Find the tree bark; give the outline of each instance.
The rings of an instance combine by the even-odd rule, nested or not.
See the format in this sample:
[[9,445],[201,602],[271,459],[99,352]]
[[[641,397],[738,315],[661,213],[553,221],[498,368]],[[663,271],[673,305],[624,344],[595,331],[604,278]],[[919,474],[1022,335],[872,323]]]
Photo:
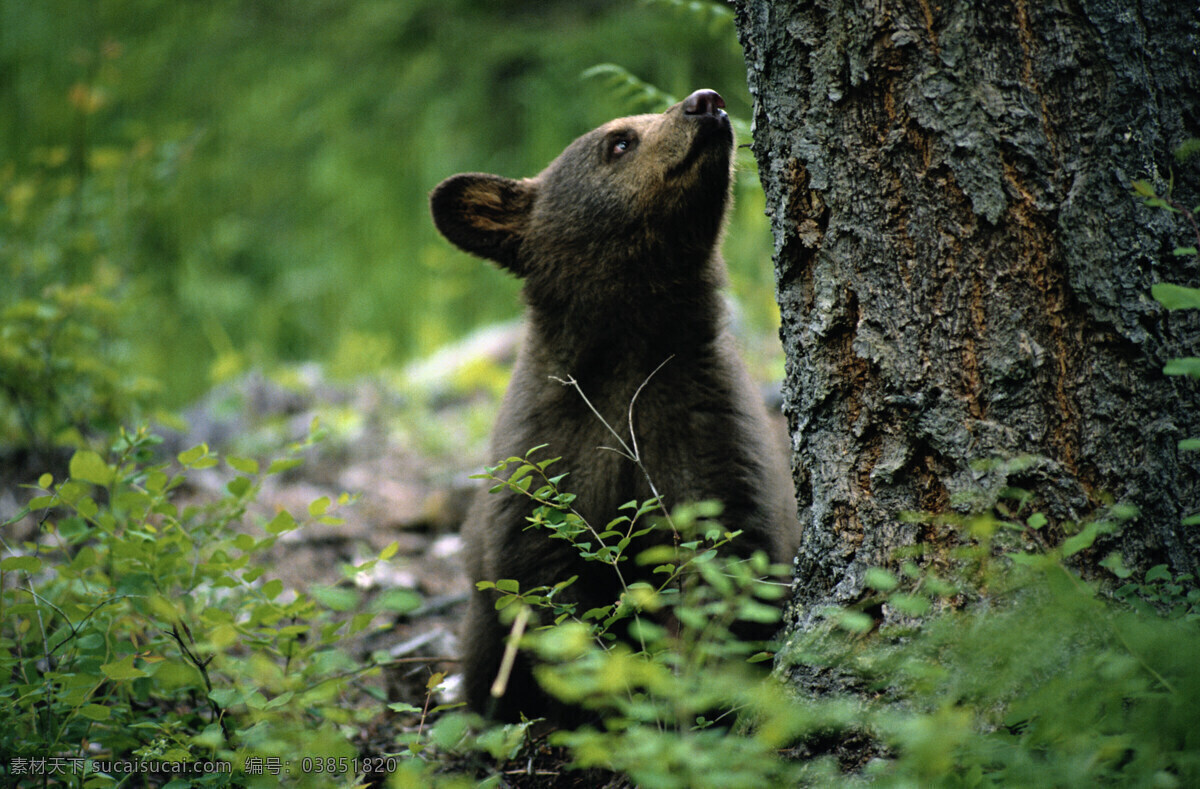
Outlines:
[[[1200,534],[1179,522],[1200,504],[1200,474],[1195,453],[1180,453],[1177,441],[1200,434],[1193,383],[1161,374],[1166,359],[1196,353],[1197,321],[1187,313],[1166,314],[1148,294],[1158,280],[1199,285],[1194,259],[1171,255],[1174,246],[1190,244],[1187,225],[1130,197],[1131,179],[1166,181],[1174,146],[1200,132],[1200,10],[1181,0],[959,0],[779,2],[740,0],[736,17],[754,99],[755,149],[776,241],[775,264],[787,366],[784,394],[804,536],[798,557],[790,627],[806,628],[824,605],[858,600],[866,567],[890,565],[894,549],[918,542],[949,548],[953,534],[899,517],[906,511],[938,512],[972,506],[962,497],[1014,485],[1030,490],[1053,525],[1085,517],[1113,499],[1135,504],[1141,515],[1080,557],[1085,569],[1116,549],[1132,569],[1166,562],[1174,572],[1196,572]],[[1200,201],[1194,167],[1175,173],[1175,192],[1193,204]],[[973,461],[1008,460],[983,471]]]

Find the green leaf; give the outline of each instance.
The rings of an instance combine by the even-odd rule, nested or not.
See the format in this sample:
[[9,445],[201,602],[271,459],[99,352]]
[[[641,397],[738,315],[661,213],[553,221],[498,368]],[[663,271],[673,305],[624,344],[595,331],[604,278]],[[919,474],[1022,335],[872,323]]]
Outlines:
[[208,448],[206,444],[201,444],[178,454],[177,459],[180,464],[185,466],[189,466],[204,457],[208,452]]
[[1197,248],[1193,246],[1189,247],[1178,247],[1173,250],[1173,255],[1178,256],[1194,256],[1198,254]]
[[227,456],[225,460],[228,465],[235,470],[245,474],[258,474],[259,470],[259,465],[256,460],[231,456]]
[[1171,581],[1172,577],[1167,564],[1160,564],[1152,567],[1145,575],[1145,582],[1150,583],[1150,582],[1163,580],[1167,581]]
[[1124,565],[1123,558],[1119,552],[1113,551],[1106,558],[1099,562],[1100,566],[1105,567],[1117,577],[1123,579],[1130,577],[1132,571]]
[[1200,438],[1187,438],[1178,442],[1178,449],[1182,451],[1191,451],[1200,450]]
[[1173,213],[1178,213],[1179,211],[1167,201],[1161,198],[1149,198],[1144,201],[1145,206],[1153,208],[1161,208]]
[[375,614],[363,612],[354,615],[351,620],[348,630],[348,634],[353,634],[358,633],[368,627],[374,618]]
[[1186,357],[1170,360],[1163,368],[1164,374],[1171,375],[1185,375],[1195,378],[1200,378],[1200,358],[1194,357]]
[[1093,544],[1100,531],[1099,523],[1093,522],[1084,527],[1080,532],[1064,540],[1062,547],[1063,556],[1068,557],[1088,548]]
[[383,593],[374,601],[373,606],[374,610],[385,611],[400,614],[404,614],[414,611],[422,605],[422,597],[416,592],[410,589],[394,588]]
[[408,703],[400,702],[387,704],[387,708],[391,711],[404,714],[405,713],[421,713],[423,709]]
[[311,595],[327,607],[335,611],[349,611],[358,605],[360,599],[358,593],[353,590],[345,588],[314,585],[308,590]]
[[0,560],[0,569],[7,571],[23,571],[31,573],[36,573],[41,569],[42,563],[40,559],[34,556],[13,556]]
[[1012,552],[1005,555],[1013,562],[1018,565],[1046,570],[1055,565],[1057,560],[1054,557],[1041,553]]
[[148,676],[146,672],[133,666],[135,655],[129,655],[120,660],[100,666],[101,671],[110,679],[114,681],[122,681],[140,678]]
[[903,594],[893,594],[888,599],[890,605],[903,614],[916,617],[923,616],[929,612],[931,608],[931,603],[928,598],[919,595]]
[[762,623],[770,623],[779,621],[781,617],[779,610],[774,606],[768,605],[752,600],[743,600],[737,609],[737,615],[740,620]]
[[262,588],[262,593],[267,599],[272,600],[280,594],[283,590],[283,584],[281,580],[277,579],[274,579],[264,584]]
[[298,458],[286,458],[272,461],[267,471],[268,476],[285,472],[300,466],[303,464],[303,460]]
[[80,450],[74,454],[69,463],[69,471],[70,477],[77,480],[91,483],[102,486],[108,486],[114,478],[114,472],[105,462],[98,453],[88,450]]
[[1151,198],[1157,195],[1153,187],[1149,182],[1142,180],[1134,180],[1131,185],[1134,192],[1139,196],[1145,198]]
[[1200,138],[1191,137],[1186,139],[1177,146],[1173,153],[1176,161],[1182,164],[1187,161],[1190,157],[1200,153]]
[[79,714],[86,718],[95,721],[101,721],[108,720],[111,715],[111,708],[97,704],[85,704],[78,709]]
[[496,581],[495,587],[502,592],[513,593],[519,593],[519,581],[512,579],[501,579]]
[[836,613],[835,617],[837,624],[844,629],[853,633],[865,633],[870,631],[874,625],[874,621],[872,617],[864,613],[855,611],[843,610]]
[[1139,510],[1135,505],[1123,502],[1112,505],[1109,511],[1109,516],[1120,521],[1125,521],[1137,517]]
[[895,575],[891,572],[882,568],[873,567],[866,570],[864,577],[864,584],[869,587],[878,591],[890,591],[898,586],[898,581]]
[[296,529],[298,525],[293,516],[286,510],[280,510],[274,518],[263,527],[270,534],[279,534]]
[[1030,515],[1026,520],[1026,524],[1029,528],[1037,530],[1045,526],[1048,521],[1046,516],[1042,513],[1038,512]]
[[251,489],[252,484],[249,478],[242,476],[237,476],[226,485],[226,490],[235,497],[240,497],[246,494]]
[[85,496],[76,503],[76,509],[82,517],[89,520],[95,517],[99,511],[99,507],[91,497]]
[[1170,283],[1157,283],[1151,287],[1152,296],[1163,306],[1169,310],[1184,309],[1195,309],[1200,308],[1200,289],[1186,287]]
[[207,694],[209,698],[215,702],[221,707],[227,709],[245,701],[246,692],[236,688],[215,688]]

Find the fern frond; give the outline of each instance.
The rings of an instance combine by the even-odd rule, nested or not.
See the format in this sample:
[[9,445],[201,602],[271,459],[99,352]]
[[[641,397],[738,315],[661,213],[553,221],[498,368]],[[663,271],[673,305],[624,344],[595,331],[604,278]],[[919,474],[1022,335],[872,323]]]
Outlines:
[[612,63],[603,63],[586,69],[581,75],[581,79],[602,79],[611,88],[613,95],[628,105],[631,111],[660,112],[677,102],[677,98],[640,79],[623,67]]

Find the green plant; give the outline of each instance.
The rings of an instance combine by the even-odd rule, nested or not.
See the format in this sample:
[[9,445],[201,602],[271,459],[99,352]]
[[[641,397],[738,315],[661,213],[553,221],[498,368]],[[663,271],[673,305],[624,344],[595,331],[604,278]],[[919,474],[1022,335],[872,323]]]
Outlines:
[[[47,759],[65,770],[53,779],[89,787],[127,785],[128,762],[159,761],[158,773],[186,775],[190,786],[322,785],[353,778],[356,751],[350,740],[359,724],[379,713],[359,685],[380,669],[374,661],[362,663],[348,655],[342,642],[373,627],[377,611],[352,612],[360,605],[352,587],[291,590],[267,576],[261,558],[282,536],[302,526],[288,511],[253,519],[251,507],[265,479],[297,467],[304,441],[265,468],[249,458],[225,457],[223,463],[232,474],[221,498],[205,503],[186,500],[188,476],[223,462],[203,445],[181,453],[173,464],[153,461],[155,438],[143,430],[121,433],[107,454],[82,449],[73,455],[67,480],[41,476],[26,513],[38,519],[40,538],[16,545],[5,535],[0,563],[0,667],[9,681],[0,686],[0,753],[10,754],[0,771],[45,782]],[[349,501],[345,495],[337,502],[322,498],[309,505],[308,520],[336,523],[335,507]],[[380,605],[412,607],[413,599],[384,598]],[[345,571],[351,575],[369,568],[372,561]]]
[[[715,519],[722,508],[715,502],[680,505],[668,513],[657,498],[628,502],[602,528],[589,523],[573,507],[574,496],[561,487],[568,475],[550,471],[558,458],[537,459],[538,446],[521,457],[508,457],[482,475],[494,483],[493,493],[506,489],[530,498],[530,528],[547,530],[547,538],[570,542],[584,560],[607,565],[619,581],[620,595],[613,603],[582,611],[560,594],[577,580],[570,577],[553,586],[523,589],[512,578],[480,583],[479,587],[499,591],[496,608],[513,612],[516,643],[540,656],[537,680],[558,699],[593,710],[606,721],[603,729],[587,727],[554,735],[550,742],[567,747],[577,767],[617,770],[648,786],[763,786],[795,769],[776,755],[778,729],[762,725],[737,736],[729,731],[737,714],[756,716],[763,708],[765,673],[748,664],[769,656],[735,635],[739,622],[776,623],[783,586],[762,579],[783,573],[759,554],[743,561],[721,557],[739,534],[722,529]],[[544,613],[549,621],[521,637],[533,611]],[[618,439],[620,451],[640,466],[636,447]],[[656,530],[668,537],[646,543]]]
[[[1128,607],[1113,602],[1101,582],[1086,582],[1069,566],[1071,557],[1092,547],[1097,535],[1117,529],[1133,513],[1119,505],[1086,524],[1056,524],[1067,536],[1055,545],[1043,535],[1051,525],[1044,514],[1024,508],[1031,497],[1025,491],[1008,490],[995,508],[971,515],[910,516],[959,535],[951,564],[923,568],[920,545],[898,557],[895,569],[875,568],[864,579],[870,593],[859,605],[825,611],[823,626],[795,637],[781,656],[781,663],[838,676],[857,692],[809,700],[791,717],[802,742],[866,736],[877,743],[875,759],[862,767],[861,779],[879,786],[1186,786],[1200,780],[1200,746],[1193,736],[1191,702],[1200,688],[1200,668],[1187,656],[1200,646],[1200,631],[1194,620],[1163,616],[1151,604]],[[806,762],[805,781],[820,784],[841,771],[831,756]],[[1102,563],[1117,576],[1128,575],[1116,555]],[[894,614],[881,625],[878,611]]]
[[[1190,209],[1180,202],[1174,193],[1174,175],[1172,172],[1163,195],[1158,194],[1153,184],[1143,180],[1135,180],[1132,184],[1133,192],[1149,208],[1159,209],[1180,216],[1187,222],[1195,240],[1196,245],[1176,247],[1172,253],[1179,257],[1196,257],[1200,252],[1200,223],[1197,216],[1200,212],[1200,204]],[[1167,310],[1200,309],[1200,289],[1165,282],[1152,285],[1151,294]],[[1193,357],[1171,359],[1162,369],[1165,374],[1200,379],[1200,358]],[[1200,139],[1193,138],[1185,141],[1175,150],[1175,157],[1178,163],[1183,164],[1200,151]],[[1189,437],[1179,441],[1178,448],[1183,451],[1194,451],[1200,449],[1200,437]],[[1183,525],[1190,526],[1200,525],[1200,513],[1195,513],[1183,519]]]
[[[800,667],[838,677],[849,691],[798,699],[775,680],[753,672],[729,626],[739,617],[775,614],[760,598],[775,598],[779,589],[761,592],[762,563],[721,563],[709,547],[733,537],[710,520],[720,509],[708,504],[675,509],[668,522],[656,501],[632,502],[605,529],[594,528],[575,513],[552,459],[536,459],[537,448],[487,470],[496,487],[520,492],[532,501],[531,526],[575,545],[584,557],[618,568],[644,563],[659,570],[662,582],[629,581],[615,604],[584,613],[561,601],[573,578],[553,587],[521,590],[513,581],[497,580],[498,608],[521,612],[542,611],[552,622],[515,637],[543,661],[537,679],[555,696],[598,712],[604,724],[551,734],[550,742],[567,748],[573,767],[613,769],[646,787],[825,785],[843,780],[850,768],[861,782],[883,786],[1141,785],[1184,786],[1200,779],[1200,743],[1193,742],[1190,701],[1200,689],[1200,667],[1188,658],[1200,645],[1190,581],[1151,570],[1143,584],[1126,584],[1113,601],[1103,583],[1086,581],[1070,566],[1075,556],[1094,548],[1098,536],[1115,532],[1135,513],[1119,504],[1082,523],[1055,523],[1032,507],[1031,492],[1003,488],[991,507],[973,514],[909,515],[943,534],[955,533],[958,544],[943,564],[925,566],[923,545],[898,553],[895,568],[874,568],[864,579],[868,594],[856,605],[823,611],[823,626],[792,636],[778,657],[783,676]],[[873,761],[847,766],[828,753],[842,740],[875,742]],[[526,731],[492,730],[493,756],[505,760],[521,750]],[[636,540],[652,528],[677,528],[684,539],[636,555]],[[1100,563],[1119,579],[1130,576],[1115,553]],[[626,624],[633,641],[614,636]]]
[[126,314],[133,311],[130,280],[116,261],[126,251],[106,226],[106,213],[112,209],[112,180],[129,177],[127,170],[137,165],[101,160],[102,169],[88,177],[53,177],[53,160],[40,172],[21,177],[0,169],[0,187],[6,211],[0,212],[0,269],[7,284],[0,298],[0,443],[11,451],[21,449],[43,456],[56,447],[80,448],[90,440],[114,433],[120,423],[144,409],[158,389],[152,380],[134,373],[128,340],[122,326]]
[[[488,167],[513,176],[536,173],[580,131],[617,115],[615,100],[577,75],[591,64],[613,60],[680,95],[710,84],[746,117],[745,71],[727,10],[707,1],[685,16],[638,3],[599,5],[564,2],[511,8],[480,0],[412,0],[399,7],[390,0],[246,9],[233,1],[190,6],[160,0],[99,6],[87,0],[0,0],[0,192],[16,207],[30,185],[38,189],[26,217],[37,219],[40,201],[70,189],[85,174],[87,194],[64,204],[84,206],[91,241],[130,288],[112,339],[122,341],[135,370],[161,382],[169,407],[193,400],[231,372],[317,358],[346,375],[423,356],[475,328],[512,318],[517,286],[439,241],[428,217],[427,196],[434,183],[451,173]],[[732,235],[726,255],[736,271],[733,283],[752,281],[754,308],[769,316],[770,281],[761,264],[771,244],[761,210],[749,201],[734,221],[757,232]]]

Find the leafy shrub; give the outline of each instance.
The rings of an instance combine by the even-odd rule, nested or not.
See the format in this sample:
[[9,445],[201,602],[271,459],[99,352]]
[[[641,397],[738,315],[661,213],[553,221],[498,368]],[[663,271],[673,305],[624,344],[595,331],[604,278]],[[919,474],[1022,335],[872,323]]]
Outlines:
[[[718,563],[711,549],[734,536],[715,527],[711,504],[676,510],[670,522],[693,540],[643,556],[665,577],[660,586],[631,583],[613,606],[582,613],[556,600],[564,586],[522,590],[512,580],[495,582],[499,607],[548,611],[555,624],[535,629],[521,642],[545,661],[536,676],[543,687],[561,699],[602,712],[604,726],[554,733],[550,741],[568,748],[574,767],[613,769],[645,787],[828,785],[845,780],[848,769],[863,783],[884,786],[1144,785],[1183,786],[1200,782],[1200,744],[1194,735],[1192,702],[1200,691],[1198,592],[1188,590],[1191,577],[1172,578],[1157,567],[1113,596],[1069,567],[1071,558],[1093,547],[1098,536],[1115,531],[1134,513],[1119,504],[1085,524],[1057,524],[1067,536],[1057,546],[1045,547],[1046,516],[1028,510],[1031,494],[1009,489],[993,508],[974,515],[913,515],[959,533],[960,546],[935,571],[920,566],[921,545],[907,550],[894,569],[875,568],[864,579],[871,594],[856,606],[825,610],[822,627],[792,636],[777,660],[783,675],[802,665],[856,690],[798,699],[776,680],[748,671],[746,649],[728,629],[734,618],[774,612],[756,600],[778,596],[755,580],[767,569],[762,563]],[[629,502],[625,514],[599,530],[580,520],[547,461],[525,455],[488,470],[489,479],[532,499],[531,525],[575,544],[585,558],[619,567],[646,517],[659,512],[656,502]],[[875,758],[866,764],[840,764],[833,754],[839,741],[865,743]],[[633,619],[638,647],[611,637],[616,622]],[[1101,563],[1119,579],[1133,575],[1114,554]],[[675,633],[660,624],[665,611],[678,623]],[[896,614],[881,628],[877,611]]]
[[[1036,512],[1020,518],[1004,509],[967,518],[946,516],[937,522],[958,530],[964,542],[953,566],[934,574],[905,559],[897,572],[877,568],[866,580],[876,594],[857,609],[827,611],[825,627],[797,637],[785,652],[784,663],[801,664],[850,677],[869,694],[837,729],[869,733],[885,747],[863,776],[878,785],[979,786],[1185,786],[1200,780],[1200,744],[1193,734],[1191,701],[1200,690],[1200,668],[1187,656],[1200,646],[1200,630],[1194,617],[1164,616],[1149,606],[1128,607],[1114,602],[1097,583],[1084,581],[1066,560],[1091,546],[1097,534],[1113,530],[1132,513],[1118,506],[1106,517],[1072,528],[1073,534],[1053,549],[996,551],[1006,535],[1017,535],[1019,544],[1035,545],[1047,519]],[[865,611],[880,604],[904,613],[901,623],[878,628]],[[844,705],[845,699],[813,700],[814,707]],[[1104,563],[1127,576],[1118,556]],[[957,610],[948,601],[965,599],[972,604]],[[1196,593],[1178,594],[1194,604]],[[819,762],[805,767],[820,774]]]
[[0,270],[7,284],[0,296],[0,444],[12,451],[24,449],[43,455],[55,446],[79,448],[91,439],[115,433],[120,422],[134,416],[156,390],[155,382],[134,374],[122,317],[132,311],[127,278],[115,260],[122,252],[103,216],[113,198],[107,186],[93,180],[117,176],[103,173],[88,181],[56,173],[53,160],[42,172],[17,177],[12,171],[0,172],[0,188],[8,210],[0,213]]
[[[0,666],[8,680],[0,689],[0,753],[13,755],[0,768],[12,775],[46,776],[48,761],[60,767],[59,779],[88,787],[117,786],[130,780],[124,773],[96,771],[115,762],[141,760],[190,765],[186,786],[324,785],[354,776],[346,760],[358,753],[350,740],[360,723],[378,714],[378,704],[363,705],[354,684],[379,669],[350,658],[340,643],[372,627],[375,612],[339,614],[357,607],[357,594],[342,588],[295,591],[266,576],[261,555],[300,523],[284,509],[252,530],[238,530],[265,478],[296,467],[303,442],[263,470],[254,460],[227,456],[223,462],[235,473],[221,498],[208,504],[178,502],[190,476],[222,462],[203,445],[179,454],[176,465],[152,462],[153,436],[123,431],[108,455],[81,449],[70,459],[70,477],[60,482],[43,474],[28,510],[38,518],[43,539],[14,546],[5,537],[0,572]],[[309,506],[309,521],[333,523],[335,503],[322,498]],[[207,760],[226,762],[231,771],[201,772],[197,765]],[[374,560],[345,571],[350,575],[365,570]]]
[[[522,457],[510,457],[486,471],[496,491],[506,488],[531,499],[530,527],[547,530],[547,538],[569,541],[584,560],[608,565],[620,580],[621,596],[611,604],[584,611],[560,599],[560,592],[576,581],[573,577],[550,587],[522,589],[514,579],[480,582],[480,588],[498,590],[497,610],[513,613],[518,633],[532,612],[542,612],[550,623],[532,629],[521,644],[539,655],[538,681],[560,700],[590,709],[604,718],[603,730],[592,726],[553,735],[550,742],[568,748],[576,767],[616,770],[647,786],[714,787],[762,786],[796,771],[777,755],[779,729],[760,725],[740,736],[729,733],[738,715],[753,716],[782,691],[763,687],[764,673],[748,663],[770,657],[734,635],[739,622],[772,623],[780,619],[775,604],[783,595],[786,587],[761,579],[784,574],[760,553],[747,560],[723,559],[718,553],[740,534],[725,530],[715,520],[722,508],[715,502],[681,505],[668,513],[657,499],[627,502],[603,528],[589,523],[571,506],[575,497],[560,486],[568,475],[551,473],[557,458],[536,459],[537,446]],[[644,539],[653,529],[667,529],[677,539],[643,550]],[[648,582],[644,570],[629,571],[632,565],[653,568]],[[639,462],[633,449],[621,444],[633,462]]]
[[[1030,496],[1011,490],[995,510],[969,517],[937,517],[938,526],[959,530],[961,547],[937,572],[919,567],[917,553],[865,579],[873,594],[856,607],[825,611],[824,626],[793,638],[781,653],[780,667],[803,665],[849,678],[862,692],[801,699],[746,663],[756,656],[729,631],[736,619],[768,620],[781,589],[756,580],[769,569],[760,561],[721,563],[712,549],[737,536],[716,526],[713,504],[675,508],[666,527],[679,530],[682,544],[640,558],[661,570],[654,584],[631,582],[614,605],[584,613],[558,603],[555,589],[523,589],[500,579],[502,608],[546,612],[553,623],[533,628],[522,643],[544,661],[537,677],[551,693],[599,712],[604,724],[551,735],[575,767],[617,771],[646,787],[827,785],[844,779],[845,766],[824,755],[830,742],[870,740],[877,758],[858,769],[858,781],[883,786],[1137,785],[1182,787],[1200,781],[1200,756],[1190,704],[1200,695],[1200,618],[1191,580],[1155,568],[1138,580],[1113,556],[1102,564],[1126,582],[1114,601],[1064,563],[1129,514],[1118,507],[1106,518],[1066,528],[1069,537],[1053,550],[996,549],[1037,543],[1047,519],[1025,509]],[[285,511],[262,521],[259,536],[239,529],[264,478],[290,469],[301,446],[268,467],[196,447],[166,465],[149,459],[154,439],[142,432],[122,435],[108,455],[79,450],[64,482],[42,477],[30,509],[40,517],[45,540],[5,547],[0,566],[0,663],[10,681],[0,688],[0,751],[21,758],[58,758],[66,771],[132,758],[193,765],[174,785],[335,785],[351,779],[356,734],[383,710],[354,687],[380,669],[346,655],[341,640],[372,627],[372,612],[357,613],[354,595],[341,588],[293,592],[263,573],[261,554],[299,523]],[[541,749],[528,724],[491,728],[434,700],[445,676],[432,676],[424,705],[392,703],[393,712],[419,715],[420,727],[394,743],[392,787],[496,785],[496,766]],[[536,525],[615,569],[638,562],[627,539],[664,515],[656,502],[634,502],[601,531],[576,519],[552,462],[529,455],[492,468],[493,480],[531,496]],[[222,497],[208,504],[180,504],[189,476],[221,462],[236,472]],[[67,779],[86,786],[117,786],[125,776],[114,772]],[[873,611],[882,605],[903,613],[896,623],[877,628]],[[228,761],[232,773],[196,773],[202,760]],[[309,509],[309,520],[330,519],[333,502],[318,500]],[[638,642],[613,637],[626,624]],[[34,767],[10,760],[2,766],[10,771]]]

